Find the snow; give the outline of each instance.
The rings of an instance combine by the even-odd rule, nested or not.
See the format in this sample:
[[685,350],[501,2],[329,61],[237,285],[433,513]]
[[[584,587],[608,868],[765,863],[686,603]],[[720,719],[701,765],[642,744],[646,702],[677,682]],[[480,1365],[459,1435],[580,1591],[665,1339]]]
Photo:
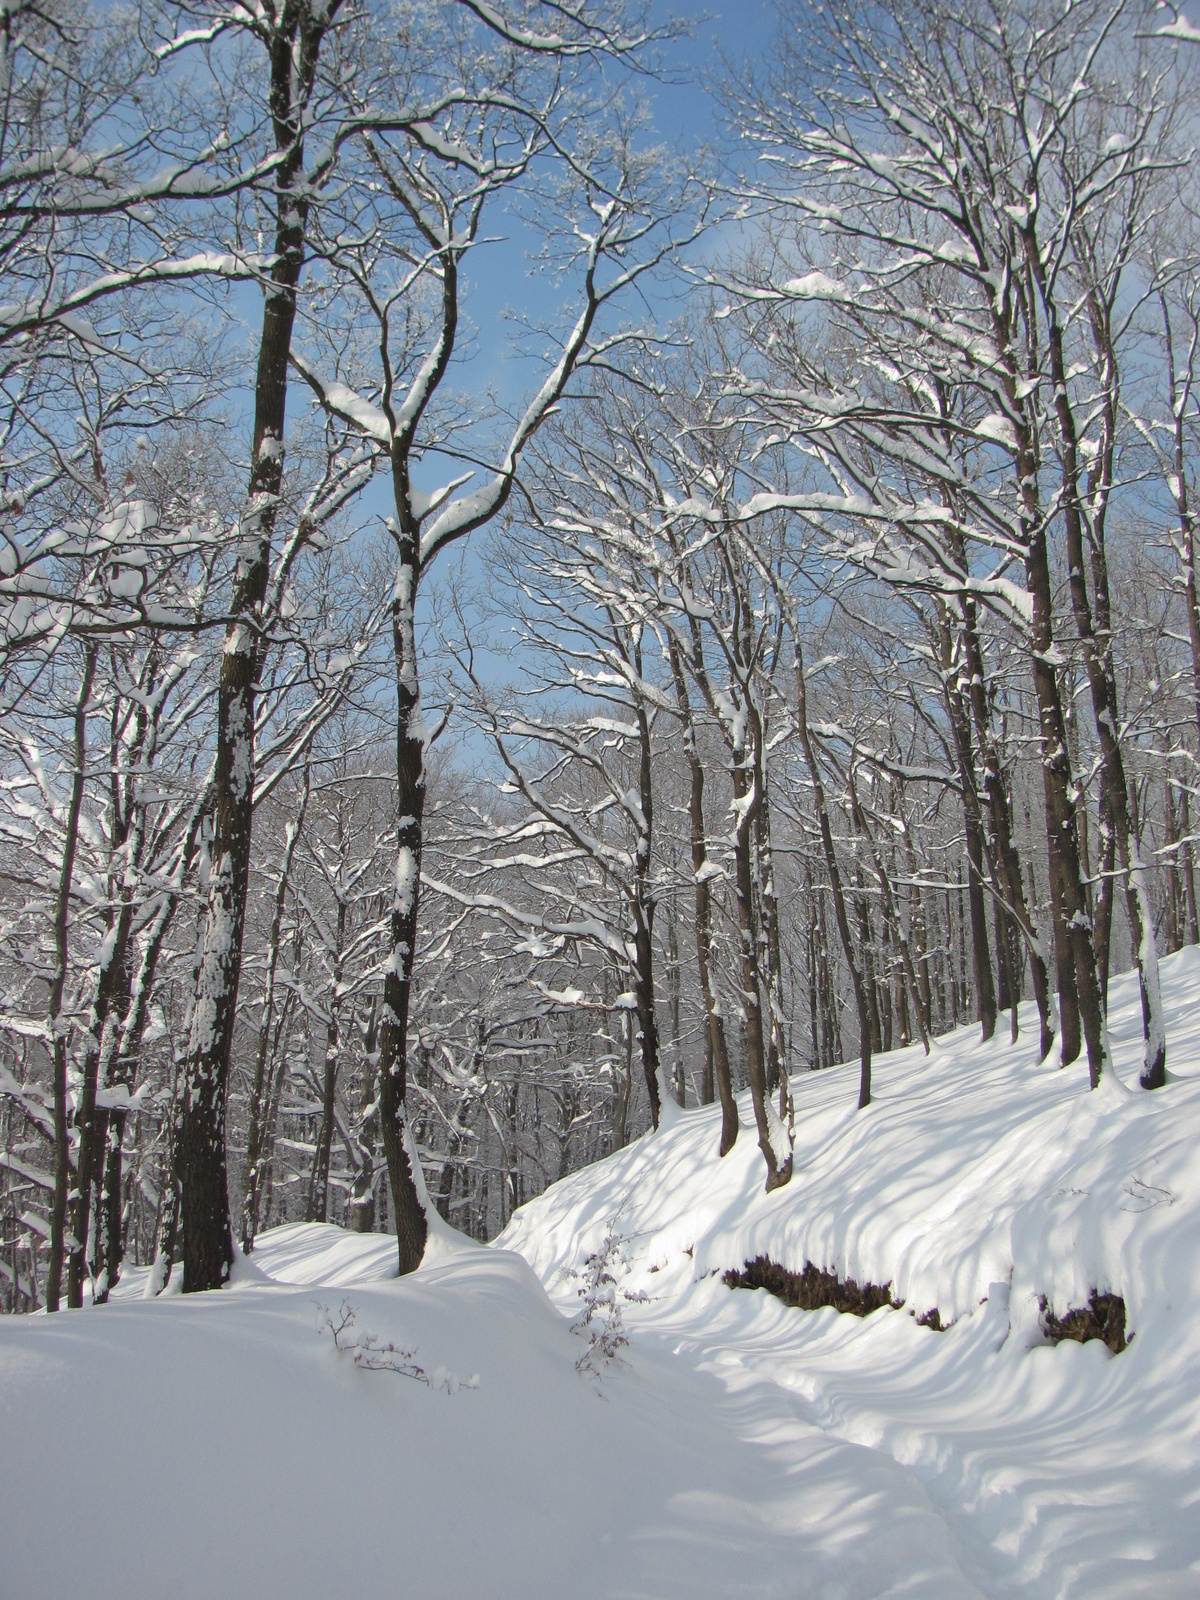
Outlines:
[[322,405],[360,429],[362,433],[379,445],[389,448],[393,437],[391,422],[383,410],[340,381],[323,379],[315,370],[294,354],[292,360],[297,369],[313,389]]
[[813,271],[803,276],[791,279],[783,287],[783,293],[793,298],[802,299],[837,300],[844,301],[850,297],[845,284],[831,278],[821,271]]
[[1017,450],[1018,442],[1015,429],[1011,420],[1001,414],[989,414],[977,423],[975,430],[980,437],[996,442],[1013,451]]
[[[422,1271],[396,1280],[393,1239],[314,1224],[270,1230],[220,1292],[142,1299],[147,1272],[129,1271],[107,1307],[0,1321],[0,1521],[6,1594],[314,1599],[333,1593],[544,1600],[722,1600],[726,1597],[1114,1600],[1200,1595],[1200,1238],[1200,951],[1162,961],[1170,1080],[1164,1091],[1088,1090],[1086,1065],[1034,1061],[1031,1012],[1019,1044],[979,1044],[977,1028],[875,1059],[876,1102],[856,1111],[857,1065],[795,1076],[795,1178],[769,1196],[746,1104],[736,1149],[717,1158],[718,1108],[672,1111],[660,1131],[558,1184],[517,1213],[496,1247],[466,1241],[436,1219]],[[789,1309],[764,1292],[726,1289],[719,1272],[761,1252],[797,1270],[805,1261],[892,1286],[906,1306],[863,1318]],[[580,1268],[611,1232],[622,1242],[614,1272],[628,1344],[618,1362],[580,1374]],[[1133,1342],[1117,1357],[1100,1344],[1048,1346],[1039,1328],[1039,1295],[1063,1313],[1097,1287],[1124,1295]],[[1116,1071],[1132,1086],[1141,1061],[1136,975],[1113,980],[1110,1022]],[[354,1364],[353,1347],[385,1357],[389,1343],[430,1381]],[[337,1351],[331,1333],[345,1306],[354,1312],[350,1347]],[[937,1306],[948,1333],[918,1326],[913,1314]]]
[[1161,37],[1180,39],[1192,43],[1200,42],[1200,29],[1193,24],[1183,15],[1179,13],[1171,23],[1163,26],[1156,30],[1157,35]]
[[[614,1215],[631,1244],[630,1288],[655,1297],[625,1312],[635,1351],[671,1351],[745,1403],[743,1440],[771,1448],[788,1479],[814,1472],[821,1442],[839,1440],[869,1450],[879,1498],[872,1514],[901,1526],[905,1501],[885,1461],[937,1517],[961,1571],[959,1592],[1051,1598],[1200,1595],[1200,1528],[1193,1511],[1200,1484],[1200,1146],[1200,952],[1192,950],[1162,962],[1171,1082],[1162,1092],[1088,1091],[1085,1062],[1064,1070],[1031,1060],[1032,1012],[1019,1045],[979,1044],[975,1028],[936,1042],[928,1061],[919,1048],[875,1058],[876,1103],[856,1112],[853,1065],[795,1079],[796,1175],[789,1187],[765,1195],[761,1157],[747,1128],[723,1163],[715,1156],[719,1118],[707,1109],[558,1185],[516,1215],[500,1242],[525,1253],[565,1312],[570,1302],[562,1274],[594,1248]],[[793,1311],[763,1292],[728,1291],[718,1274],[762,1253],[797,1271],[808,1261],[861,1281],[889,1282],[906,1307],[865,1318]],[[1086,1304],[1092,1288],[1122,1293],[1133,1343],[1117,1358],[1100,1344],[1048,1346],[1039,1326],[1039,1295],[1058,1312]],[[1113,981],[1110,1019],[1116,1067],[1135,1084],[1141,1055],[1136,975]],[[902,1591],[847,1583],[829,1594],[934,1593],[927,1577]],[[938,1307],[947,1334],[919,1327],[913,1315]]]
[[[402,1282],[382,1278],[376,1241],[321,1227],[265,1235],[254,1257],[289,1281],[240,1284],[205,1296],[116,1301],[102,1310],[7,1320],[0,1334],[0,1428],[23,1447],[1,1453],[0,1485],[7,1593],[139,1597],[315,1600],[335,1593],[449,1598],[477,1594],[523,1600],[629,1595],[732,1596],[787,1592],[798,1551],[791,1529],[771,1526],[770,1506],[791,1501],[765,1454],[730,1450],[719,1387],[653,1357],[590,1386],[574,1368],[582,1349],[519,1256],[486,1248],[460,1252]],[[337,1313],[346,1299],[356,1312],[355,1330],[412,1351],[427,1368],[479,1376],[479,1387],[450,1394],[390,1373],[357,1369],[318,1328],[322,1305]],[[96,1452],[77,1448],[81,1436],[103,1446],[105,1492],[96,1494]],[[46,1539],[47,1490],[65,1510]],[[841,1494],[854,1493],[848,1466]]]

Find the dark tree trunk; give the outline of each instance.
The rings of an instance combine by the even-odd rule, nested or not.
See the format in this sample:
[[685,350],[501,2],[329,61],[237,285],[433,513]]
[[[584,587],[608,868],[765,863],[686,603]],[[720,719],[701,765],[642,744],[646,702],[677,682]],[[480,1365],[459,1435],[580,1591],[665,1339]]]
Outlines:
[[1065,723],[1053,658],[1052,596],[1044,530],[1040,524],[1030,530],[1026,575],[1034,603],[1032,657],[1039,716],[1051,891],[1055,914],[1063,1059],[1064,1065],[1078,1056],[1080,1022],[1086,1039],[1090,1081],[1095,1088],[1105,1068],[1102,1002],[1090,921],[1083,886]]
[[766,1007],[765,1032],[767,1055],[767,1087],[769,1093],[781,1092],[781,1114],[785,1114],[787,1089],[784,1032],[783,964],[773,855],[771,844],[769,781],[765,757],[760,753],[757,763],[757,780],[763,797],[756,813],[754,836],[756,856],[755,880],[759,888],[760,968],[762,972]]
[[[1166,1045],[1162,1017],[1152,915],[1143,865],[1133,836],[1119,728],[1119,712],[1112,655],[1111,608],[1104,543],[1104,526],[1117,434],[1117,374],[1106,309],[1094,288],[1087,300],[1093,337],[1104,374],[1100,404],[1101,447],[1091,470],[1090,495],[1096,510],[1085,540],[1079,444],[1068,384],[1068,371],[1058,307],[1032,217],[1022,228],[1025,262],[1031,283],[1036,286],[1045,316],[1061,474],[1061,495],[1071,606],[1086,668],[1116,848],[1125,883],[1127,912],[1141,987],[1145,1044],[1142,1087],[1155,1088],[1165,1081]],[[1093,1087],[1105,1068],[1102,1022],[1106,997],[1085,899],[1085,909],[1071,921],[1079,996]],[[1085,567],[1085,541],[1090,550],[1095,609],[1089,596]],[[1089,1017],[1092,974],[1096,979],[1098,1022]],[[1044,540],[1044,524],[1038,523],[1039,536]],[[1040,599],[1035,589],[1035,615]]]
[[408,517],[408,526],[398,522],[398,561],[392,624],[397,704],[396,745],[397,860],[380,1030],[380,1125],[393,1202],[400,1274],[416,1271],[423,1256],[428,1229],[415,1167],[416,1155],[407,1124],[407,1038],[417,933],[425,798],[425,732],[421,717],[414,620],[419,574],[419,528],[409,512],[407,461],[396,469],[404,475],[396,494],[397,505]]
[[854,990],[860,1033],[860,1066],[859,1109],[870,1104],[872,1063],[871,1022],[867,993],[855,954],[822,781],[808,724],[806,686],[801,646],[798,638],[795,642],[794,668],[795,672],[797,727],[814,794],[819,829],[840,940]]
[[984,784],[997,878],[1006,904],[997,910],[1001,921],[997,934],[998,944],[1005,935],[1013,1013],[1013,1042],[1016,1038],[1016,1007],[1021,997],[1021,957],[1018,939],[1024,939],[1029,958],[1031,981],[1039,1016],[1041,1057],[1045,1058],[1054,1043],[1049,978],[1044,948],[1025,896],[1019,856],[1015,844],[1010,800],[1002,771],[988,706],[983,654],[974,605],[968,598],[963,604],[963,631],[974,723],[983,765]]
[[307,1221],[325,1223],[328,1219],[328,1186],[335,1119],[339,1040],[337,1011],[332,1009],[328,1023],[322,1082],[322,1112],[315,1153],[307,1209]]
[[114,926],[109,931],[94,998],[91,1033],[84,1056],[80,1102],[76,1118],[79,1158],[76,1194],[71,1210],[72,1245],[68,1260],[68,1304],[73,1307],[82,1306],[84,1281],[88,1273],[88,1242],[95,1224],[91,1269],[97,1303],[106,1301],[108,1288],[103,1207],[105,1176],[105,1152],[111,1113],[97,1109],[98,1086],[108,1086],[118,1039],[119,1005],[122,995],[127,1008],[129,993],[129,938],[133,912],[130,889],[124,887],[118,899]]
[[885,925],[889,930],[897,952],[896,997],[902,1044],[911,1043],[908,998],[911,994],[911,1015],[915,1018],[919,1037],[926,1054],[930,1051],[928,1032],[922,1011],[916,975],[913,964],[909,940],[900,923],[888,873],[871,836],[859,800],[852,773],[849,784],[853,818],[857,829],[870,851],[877,881],[879,885]]
[[210,878],[205,931],[193,1011],[184,1092],[180,1155],[181,1208],[186,1293],[216,1288],[226,1281],[233,1259],[225,1144],[226,1104],[240,974],[253,819],[255,702],[263,648],[261,626],[271,564],[271,549],[282,482],[289,362],[310,203],[298,186],[303,173],[303,121],[322,40],[336,12],[338,0],[320,6],[301,0],[284,8],[271,36],[269,104],[280,163],[276,174],[274,263],[264,309],[258,356],[250,479],[220,672]]
[[808,912],[806,947],[809,1013],[810,1046],[810,1065],[812,1070],[819,1070],[826,1065],[822,1049],[819,991],[818,928],[815,896],[812,883],[811,870],[806,865],[806,897]]
[[248,1253],[252,1251],[259,1224],[263,1174],[268,1153],[266,1138],[269,1094],[268,1063],[275,1008],[275,982],[286,897],[295,850],[303,825],[310,794],[309,771],[307,765],[296,818],[288,825],[267,944],[267,962],[250,1097],[245,1178],[242,1213],[242,1247]]
[[973,979],[978,1018],[984,1042],[994,1037],[997,1009],[988,944],[984,870],[984,830],[977,789],[969,704],[955,658],[954,639],[947,610],[942,606],[939,618],[938,640],[944,693],[953,735],[964,818],[968,880],[968,902],[971,930]]
[[[132,1092],[135,1083],[141,1046],[161,953],[182,899],[181,887],[195,864],[198,837],[206,811],[206,796],[202,794],[195,807],[180,847],[177,883],[164,896],[151,924],[144,933],[138,973],[133,982],[110,1075],[111,1083]],[[106,1268],[108,1289],[118,1283],[125,1249],[123,1184],[125,1112],[118,1110],[111,1115],[107,1127],[103,1200]]]
[[[649,723],[644,703],[639,694],[635,701],[635,717],[638,733],[640,827],[636,843],[633,888],[634,943],[635,947],[635,995],[639,1027],[642,1064],[654,1127],[658,1128],[661,1112],[660,1046],[657,1019],[653,945],[654,902],[650,879],[654,818],[652,772],[652,751]],[[642,668],[640,649],[635,652],[634,668],[640,680]]]
[[1177,951],[1183,945],[1183,899],[1182,880],[1179,867],[1180,843],[1178,816],[1170,764],[1169,744],[1165,753],[1164,808],[1164,852],[1166,883],[1165,933],[1168,954]]
[[[1080,494],[1079,445],[1068,389],[1063,338],[1035,238],[1026,234],[1031,268],[1042,291],[1048,319],[1048,341],[1061,446],[1069,594],[1078,637],[1082,646],[1118,856],[1125,885],[1126,910],[1140,984],[1145,1044],[1141,1084],[1149,1090],[1165,1084],[1166,1051],[1152,910],[1128,798],[1128,788],[1119,729],[1119,711],[1112,651],[1111,611],[1102,520],[1093,529],[1090,545],[1095,601],[1094,614],[1085,571],[1085,533]],[[1105,388],[1105,439],[1116,440],[1115,393],[1111,379]],[[1089,1038],[1089,1061],[1094,1082],[1101,1068],[1093,1059]],[[1093,317],[1093,328],[1099,337],[1104,331]],[[1101,354],[1108,354],[1100,337]]]
[[767,1192],[786,1184],[792,1176],[792,1156],[776,1149],[767,1081],[766,1041],[763,1014],[763,987],[758,957],[759,949],[754,888],[754,812],[761,799],[754,788],[748,752],[734,750],[733,781],[737,823],[734,835],[735,887],[741,950],[742,995],[746,1021],[746,1065],[760,1146],[767,1169]]
[[1183,838],[1182,855],[1182,864],[1187,920],[1187,943],[1194,945],[1200,942],[1200,922],[1197,911],[1197,899],[1191,831],[1189,795],[1187,783],[1181,783],[1179,787],[1179,815]]
[[376,1098],[378,1029],[377,1014],[377,1001],[373,996],[367,1023],[363,1035],[363,1069],[359,1121],[355,1142],[357,1149],[358,1162],[348,1203],[348,1225],[353,1232],[370,1233],[375,1228],[375,1197],[376,1144],[374,1133],[377,1122]]
[[[776,1115],[767,1090],[767,1046],[763,1010],[763,986],[757,918],[755,816],[764,798],[760,781],[762,725],[747,690],[747,645],[737,621],[729,630],[727,649],[740,681],[741,715],[735,719],[721,715],[704,665],[698,628],[693,620],[692,669],[709,710],[721,726],[728,746],[735,824],[732,839],[734,862],[734,893],[739,929],[741,988],[745,1025],[746,1067],[759,1142],[767,1171],[766,1189],[770,1191],[788,1183],[792,1175],[792,1134]],[[739,598],[734,610],[740,610],[739,585],[733,562],[726,559],[733,593]]]
[[704,771],[696,745],[695,728],[680,649],[673,637],[669,643],[670,661],[682,723],[684,748],[690,774],[689,819],[695,907],[694,924],[698,971],[705,1013],[706,1071],[711,1070],[722,1111],[719,1153],[723,1157],[735,1144],[739,1129],[738,1114],[734,1097],[724,1021],[715,985],[711,899],[704,804]]
[[672,1080],[672,1089],[679,1106],[684,1107],[687,1102],[687,1088],[683,1057],[682,1032],[682,995],[677,910],[672,898],[668,923],[669,1009],[671,1025],[671,1048],[673,1065]]
[[[330,996],[322,1081],[322,1112],[313,1166],[306,1220],[323,1223],[328,1220],[328,1197],[329,1173],[336,1116],[336,1098],[340,1045],[339,1015],[347,916],[347,905],[339,885],[335,936],[336,942],[330,974]],[[339,846],[344,852],[344,839],[339,838]]]
[[64,829],[64,839],[54,917],[55,966],[48,1001],[53,1077],[54,1181],[50,1221],[51,1233],[46,1298],[46,1311],[55,1312],[60,1306],[64,1260],[67,1248],[67,1217],[72,1185],[79,1180],[71,1156],[67,1106],[67,1032],[61,1020],[67,973],[70,896],[84,787],[87,740],[87,711],[96,664],[96,646],[87,646],[74,717],[72,781]]

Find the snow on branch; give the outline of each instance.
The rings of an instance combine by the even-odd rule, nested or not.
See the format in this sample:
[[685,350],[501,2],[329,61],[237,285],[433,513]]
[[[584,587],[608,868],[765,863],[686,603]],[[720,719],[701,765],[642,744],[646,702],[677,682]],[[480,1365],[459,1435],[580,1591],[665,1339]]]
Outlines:
[[524,51],[560,57],[603,55],[629,60],[644,52],[647,46],[673,37],[679,30],[668,27],[625,34],[615,30],[621,16],[605,12],[595,13],[583,0],[544,0],[545,8],[565,22],[568,31],[543,32],[511,19],[504,11],[484,0],[457,0],[500,38]]

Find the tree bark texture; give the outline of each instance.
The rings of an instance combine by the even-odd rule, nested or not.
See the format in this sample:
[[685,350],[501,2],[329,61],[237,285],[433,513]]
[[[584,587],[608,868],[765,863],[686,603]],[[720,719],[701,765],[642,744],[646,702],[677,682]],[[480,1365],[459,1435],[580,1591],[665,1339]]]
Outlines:
[[225,1114],[241,965],[253,819],[255,699],[263,652],[262,624],[282,477],[289,362],[310,203],[300,186],[304,161],[303,116],[313,84],[321,42],[337,10],[337,0],[320,6],[303,0],[283,8],[270,35],[269,108],[281,161],[276,177],[274,258],[258,351],[250,478],[219,678],[213,818],[206,920],[191,1026],[184,1089],[180,1160],[185,1292],[215,1289],[227,1280],[233,1259],[225,1144]]

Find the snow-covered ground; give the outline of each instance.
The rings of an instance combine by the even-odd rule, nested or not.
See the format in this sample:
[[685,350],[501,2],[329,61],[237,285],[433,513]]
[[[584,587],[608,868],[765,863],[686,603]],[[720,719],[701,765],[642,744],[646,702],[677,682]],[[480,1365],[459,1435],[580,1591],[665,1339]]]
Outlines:
[[[1164,963],[1172,1081],[1163,1092],[1088,1091],[1085,1065],[1061,1071],[1031,1061],[1033,1034],[981,1048],[973,1031],[876,1061],[876,1105],[857,1113],[855,1067],[796,1079],[796,1177],[769,1197],[750,1128],[721,1162],[713,1111],[692,1111],[608,1161],[567,1179],[516,1215],[496,1249],[441,1234],[419,1275],[395,1281],[390,1240],[301,1226],[268,1233],[232,1288],[209,1296],[138,1299],[136,1274],[107,1309],[0,1322],[0,1596],[314,1598],[336,1595],[544,1600],[810,1597],[814,1600],[1200,1597],[1200,954],[1191,951]],[[906,1306],[864,1318],[791,1310],[765,1293],[726,1289],[719,1272],[761,1253],[797,1270],[806,1262],[893,1287]],[[615,1222],[624,1306],[632,1343],[597,1383],[577,1374],[577,1269]],[[1046,1346],[1037,1321],[1041,1294],[1063,1313],[1095,1288],[1123,1293],[1134,1342],[1118,1357],[1099,1344]],[[346,1303],[356,1315],[342,1342],[371,1334],[408,1352],[433,1383],[355,1365],[318,1323]],[[1136,990],[1118,979],[1110,1017],[1120,1077],[1136,1082]],[[936,1306],[949,1332],[921,1328],[913,1316]]]
[[[655,1297],[627,1311],[637,1351],[672,1349],[693,1369],[713,1375],[739,1405],[737,1433],[773,1453],[781,1482],[820,1519],[828,1449],[835,1440],[860,1447],[860,1480],[843,1505],[847,1523],[887,1528],[896,1588],[882,1572],[852,1575],[861,1546],[847,1539],[849,1565],[819,1596],[946,1593],[1050,1597],[1200,1597],[1200,951],[1190,950],[1163,963],[1172,1082],[1152,1095],[1112,1082],[1092,1095],[1083,1063],[1064,1070],[1034,1061],[1032,1026],[1015,1047],[963,1030],[937,1043],[927,1061],[919,1047],[877,1060],[873,1107],[856,1111],[854,1066],[796,1080],[796,1173],[789,1187],[762,1194],[760,1157],[747,1129],[724,1162],[715,1159],[715,1120],[700,1113],[557,1186],[516,1216],[500,1242],[525,1254],[565,1311],[573,1293],[561,1270],[598,1243],[611,1216],[629,1240],[627,1289]],[[857,1280],[891,1284],[906,1308],[864,1318],[791,1310],[766,1293],[726,1289],[719,1272],[762,1253],[797,1271],[808,1261]],[[1059,1313],[1086,1304],[1092,1288],[1123,1294],[1133,1343],[1116,1358],[1101,1343],[1046,1345],[1039,1327],[1040,1295]],[[1121,1080],[1136,1084],[1141,1030],[1135,979],[1114,980],[1109,1024]],[[918,1327],[914,1316],[936,1307],[949,1332]],[[926,1574],[905,1579],[902,1551],[910,1543]]]

